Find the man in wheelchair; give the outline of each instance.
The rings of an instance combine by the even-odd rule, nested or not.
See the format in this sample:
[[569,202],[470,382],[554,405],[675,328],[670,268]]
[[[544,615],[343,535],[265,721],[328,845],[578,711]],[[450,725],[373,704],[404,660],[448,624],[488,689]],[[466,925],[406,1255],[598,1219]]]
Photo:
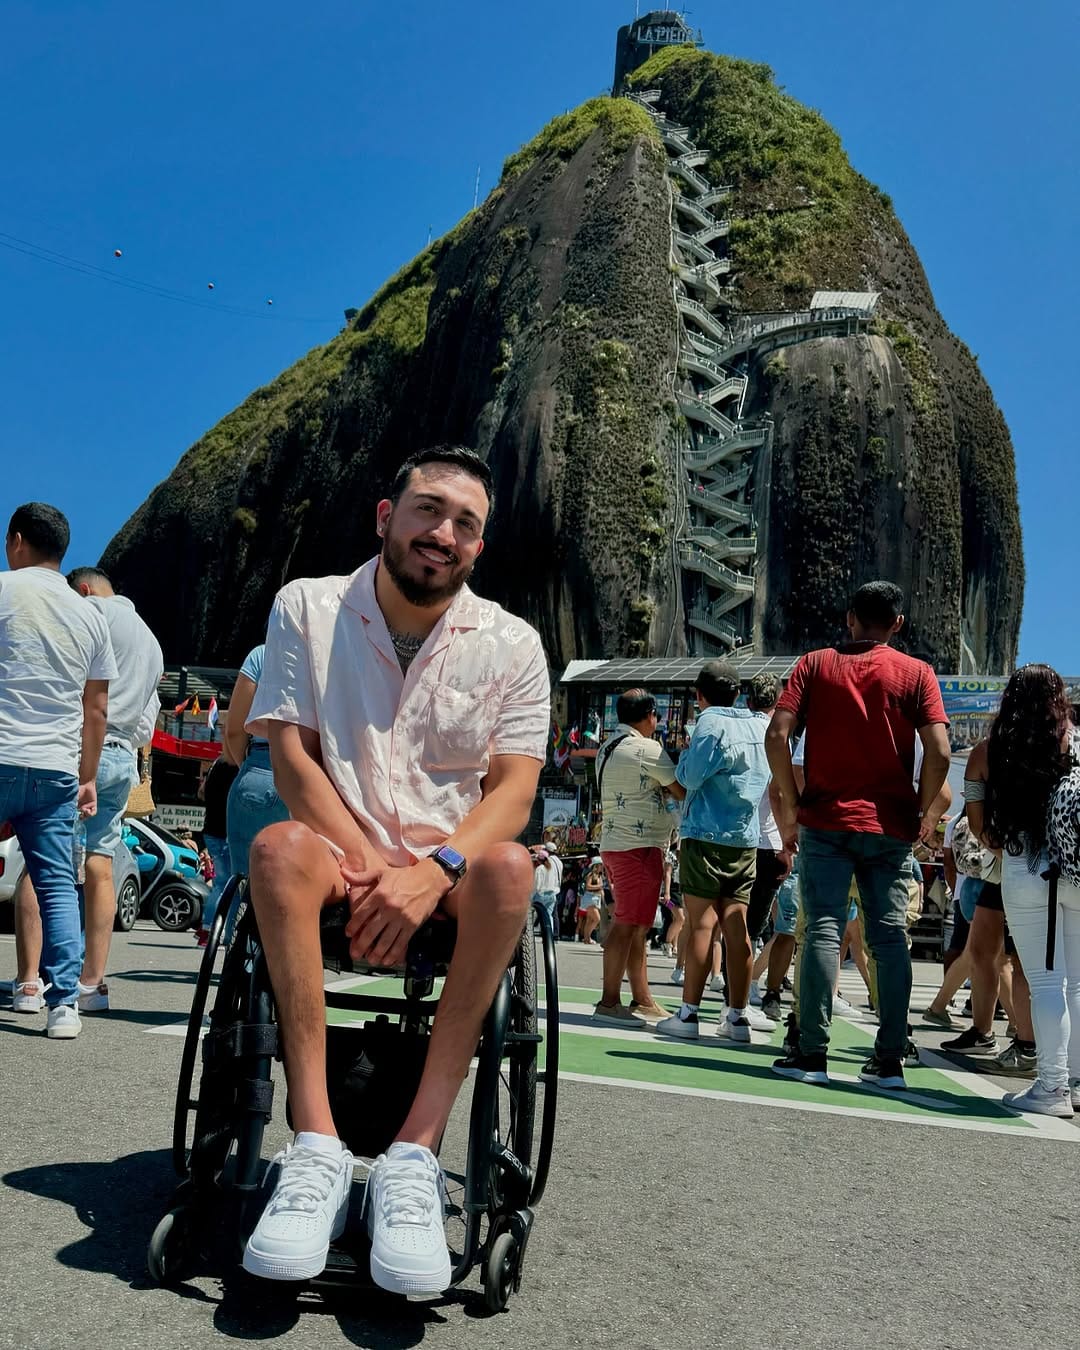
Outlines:
[[479,599],[464,585],[483,548],[483,532],[493,501],[489,467],[470,450],[438,446],[405,462],[376,514],[382,552],[350,576],[295,580],[281,589],[270,615],[264,667],[246,726],[269,739],[277,788],[292,818],[261,831],[250,850],[250,893],[274,990],[295,1139],[286,1152],[275,1188],[246,1248],[243,1265],[251,1273],[274,1279],[311,1279],[325,1267],[329,1243],[343,1230],[354,1163],[338,1136],[328,1100],[320,911],[346,900],[352,912],[346,927],[352,959],[382,968],[402,965],[411,935],[438,910],[456,922],[457,937],[417,1094],[395,1142],[377,1159],[368,1181],[366,1217],[372,1241],[371,1274],[378,1286],[400,1293],[442,1292],[450,1283],[451,1266],[443,1227],[443,1179],[435,1153],[479,1039],[482,1022],[523,929],[534,879],[529,853],[514,841],[527,823],[546,750],[549,719],[548,669],[536,631],[492,602]]

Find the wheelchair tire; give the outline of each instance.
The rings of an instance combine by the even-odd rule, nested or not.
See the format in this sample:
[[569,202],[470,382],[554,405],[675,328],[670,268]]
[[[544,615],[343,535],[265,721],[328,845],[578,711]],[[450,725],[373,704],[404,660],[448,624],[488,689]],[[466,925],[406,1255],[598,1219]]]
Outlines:
[[[536,1107],[537,1067],[537,1046],[535,1042],[523,1041],[511,1044],[508,1077],[510,1097],[509,1143],[516,1157],[527,1166],[532,1166]],[[535,1036],[538,1028],[536,955],[532,927],[530,922],[523,932],[515,958],[509,1032]]]
[[158,1285],[167,1286],[181,1283],[192,1275],[197,1267],[199,1252],[192,1211],[188,1205],[182,1205],[169,1210],[158,1223],[148,1243],[147,1256],[147,1270],[152,1280]]
[[504,1311],[515,1286],[520,1256],[520,1252],[516,1238],[511,1232],[500,1232],[490,1244],[482,1273],[485,1306],[492,1313]]

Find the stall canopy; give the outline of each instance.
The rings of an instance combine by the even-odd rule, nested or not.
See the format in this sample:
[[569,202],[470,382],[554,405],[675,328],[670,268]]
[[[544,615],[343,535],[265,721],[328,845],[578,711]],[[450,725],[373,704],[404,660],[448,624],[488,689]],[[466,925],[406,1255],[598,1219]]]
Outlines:
[[[704,657],[683,658],[624,658],[596,661],[571,661],[560,681],[565,685],[594,685],[631,687],[640,686],[692,686],[708,658]],[[789,676],[799,658],[795,656],[753,657],[735,655],[728,658],[745,681],[765,670],[783,679]]]

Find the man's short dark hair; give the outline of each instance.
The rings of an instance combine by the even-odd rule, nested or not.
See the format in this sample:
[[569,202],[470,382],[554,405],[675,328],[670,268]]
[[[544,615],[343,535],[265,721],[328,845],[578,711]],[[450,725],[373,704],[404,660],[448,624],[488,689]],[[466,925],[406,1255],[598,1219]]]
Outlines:
[[729,662],[721,660],[713,660],[705,663],[695,682],[695,689],[710,705],[725,706],[732,706],[737,698],[741,688],[741,681],[737,669]]
[[655,698],[642,687],[627,689],[618,698],[616,706],[616,714],[619,722],[628,725],[633,726],[642,721],[654,711],[656,706]]
[[111,587],[112,583],[107,574],[99,568],[91,566],[83,566],[71,570],[67,575],[67,580],[70,587],[77,590],[80,584],[104,583]]
[[747,706],[753,711],[767,711],[773,708],[779,699],[781,690],[781,681],[777,676],[766,672],[758,672],[750,682],[747,697]]
[[904,610],[904,595],[899,586],[889,581],[877,580],[865,584],[858,589],[851,600],[850,609],[863,627],[876,630],[888,630]]
[[402,463],[396,474],[390,490],[390,500],[396,504],[407,486],[413,471],[426,465],[436,464],[458,469],[478,479],[484,488],[489,504],[489,519],[494,507],[494,490],[493,477],[489,466],[476,452],[466,447],[443,444],[427,448],[412,455]]
[[8,528],[8,538],[18,533],[30,548],[47,561],[60,563],[70,543],[70,526],[65,516],[57,508],[42,502],[29,502],[18,507],[12,515]]

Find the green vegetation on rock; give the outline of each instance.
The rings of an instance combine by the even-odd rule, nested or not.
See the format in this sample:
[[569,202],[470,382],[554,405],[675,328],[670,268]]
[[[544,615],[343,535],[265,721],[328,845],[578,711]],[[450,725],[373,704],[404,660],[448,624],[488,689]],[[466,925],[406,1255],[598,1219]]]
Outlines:
[[660,147],[659,137],[651,118],[641,107],[624,99],[597,97],[552,120],[529,142],[505,161],[501,181],[505,184],[522,174],[541,158],[550,155],[566,161],[573,156],[597,128],[603,131],[607,148],[614,154],[625,152],[636,136],[645,136]]

